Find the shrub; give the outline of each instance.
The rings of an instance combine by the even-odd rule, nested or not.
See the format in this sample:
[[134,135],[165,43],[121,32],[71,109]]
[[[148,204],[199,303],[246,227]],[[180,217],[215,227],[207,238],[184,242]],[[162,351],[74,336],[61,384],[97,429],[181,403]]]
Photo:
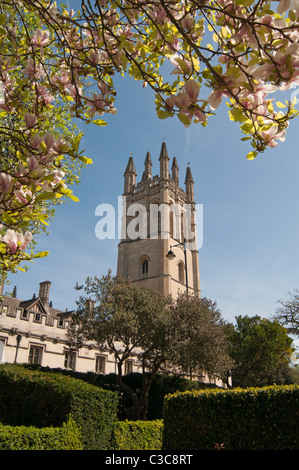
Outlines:
[[0,450],[82,450],[82,443],[80,430],[73,420],[70,418],[67,423],[64,423],[61,428],[54,427],[42,428],[19,426],[5,426],[0,423]]
[[163,448],[169,450],[210,450],[222,445],[225,449],[232,450],[299,450],[299,385],[275,386],[260,388],[200,391],[179,393],[165,397],[163,415],[164,423]]
[[70,415],[81,430],[84,449],[105,449],[109,448],[113,429],[113,425],[117,418],[117,394],[104,390],[74,378],[57,373],[34,371],[16,364],[2,364],[0,368],[0,421],[4,424],[14,426],[34,426],[40,428],[53,426],[60,427],[65,423]]
[[161,450],[162,448],[163,420],[147,421],[127,421],[120,421],[115,424],[114,431],[114,438],[115,442],[114,444],[115,450]]

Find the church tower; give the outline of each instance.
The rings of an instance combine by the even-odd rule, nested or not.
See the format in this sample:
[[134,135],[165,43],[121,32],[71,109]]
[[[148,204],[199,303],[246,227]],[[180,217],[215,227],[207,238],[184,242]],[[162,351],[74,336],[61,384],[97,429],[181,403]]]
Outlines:
[[195,216],[194,185],[190,167],[186,167],[185,190],[179,187],[179,170],[177,159],[173,158],[171,166],[171,175],[169,169],[170,165],[168,151],[164,141],[159,155],[160,175],[152,176],[152,163],[151,154],[147,152],[144,165],[144,171],[140,182],[136,183],[136,172],[133,157],[130,157],[124,175],[124,184],[122,226],[122,234],[118,249],[118,259],[117,274],[122,277],[129,278],[133,281],[148,288],[159,290],[166,295],[171,294],[175,300],[179,292],[193,293],[200,296],[199,268]]

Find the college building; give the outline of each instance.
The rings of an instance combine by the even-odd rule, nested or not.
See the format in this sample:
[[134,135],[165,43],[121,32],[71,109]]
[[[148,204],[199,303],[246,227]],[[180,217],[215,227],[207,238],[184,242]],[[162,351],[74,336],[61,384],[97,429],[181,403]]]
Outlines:
[[[144,171],[140,182],[137,182],[136,171],[132,155],[129,159],[124,175],[123,209],[122,220],[122,233],[118,248],[117,274],[122,277],[129,278],[141,286],[158,290],[167,295],[172,295],[174,300],[181,291],[200,296],[199,260],[197,242],[196,207],[194,196],[194,184],[190,168],[186,169],[184,189],[180,187],[178,162],[174,156],[170,170],[168,150],[163,141],[159,158],[160,174],[152,176],[152,164],[151,155],[147,152],[144,167]],[[117,369],[114,355],[109,352],[102,352],[92,343],[75,351],[70,349],[67,342],[67,331],[70,326],[72,311],[65,311],[54,308],[50,298],[51,281],[42,281],[39,286],[39,293],[28,300],[17,299],[15,289],[11,296],[1,295],[0,322],[0,362],[35,363],[53,368],[72,369],[81,372],[94,372],[104,374],[115,373]],[[137,364],[131,359],[125,362],[123,373],[127,374],[138,370]],[[203,376],[202,381],[224,386],[221,380],[216,377]]]

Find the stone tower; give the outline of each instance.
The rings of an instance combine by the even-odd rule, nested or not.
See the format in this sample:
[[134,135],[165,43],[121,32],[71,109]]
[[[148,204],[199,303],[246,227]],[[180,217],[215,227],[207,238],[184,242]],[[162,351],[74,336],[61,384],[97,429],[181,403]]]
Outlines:
[[187,168],[184,191],[179,185],[179,170],[177,160],[173,158],[170,175],[169,166],[169,157],[166,145],[163,141],[159,158],[160,168],[160,175],[152,176],[152,160],[149,151],[146,155],[144,170],[141,181],[136,184],[136,169],[131,155],[124,174],[124,184],[122,226],[122,234],[118,249],[118,259],[117,274],[152,289],[157,289],[166,295],[171,294],[175,300],[179,292],[194,293],[200,297],[199,267],[195,218],[194,184],[190,168]]

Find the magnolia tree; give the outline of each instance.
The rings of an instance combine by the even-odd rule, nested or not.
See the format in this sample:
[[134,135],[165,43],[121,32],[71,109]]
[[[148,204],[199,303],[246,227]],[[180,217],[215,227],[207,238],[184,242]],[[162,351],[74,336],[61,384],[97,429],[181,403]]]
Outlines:
[[2,160],[0,175],[1,226],[0,255],[2,272],[14,269],[22,260],[37,256],[26,250],[34,234],[50,217],[56,204],[73,196],[70,186],[78,177],[80,166],[92,162],[79,152],[81,134],[74,123],[76,119],[102,126],[106,124],[102,117],[105,113],[114,114],[116,92],[113,80],[115,74],[126,74],[152,88],[154,92],[158,117],[162,119],[176,115],[186,128],[194,122],[205,126],[222,101],[226,101],[230,119],[237,122],[252,147],[246,157],[252,159],[269,147],[274,147],[284,140],[290,120],[296,116],[295,103],[277,101],[272,93],[286,91],[299,83],[299,49],[298,40],[299,0],[264,1],[260,0],[204,0],[200,1],[158,0],[94,1],[82,0],[80,11],[68,10],[52,1],[36,0],[3,0],[0,6],[0,90],[2,94],[0,108],[0,133]]

